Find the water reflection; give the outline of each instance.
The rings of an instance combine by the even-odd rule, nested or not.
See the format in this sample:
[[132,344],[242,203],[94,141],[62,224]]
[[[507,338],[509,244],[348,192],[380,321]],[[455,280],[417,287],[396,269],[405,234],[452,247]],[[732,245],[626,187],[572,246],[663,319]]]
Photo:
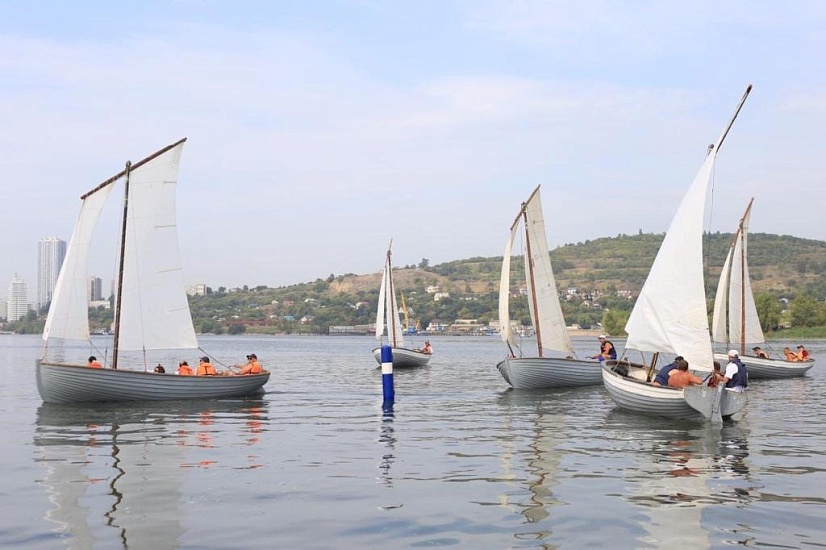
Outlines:
[[[507,390],[501,394],[499,400],[505,412],[505,431],[514,434],[513,438],[502,439],[506,449],[503,466],[507,476],[517,482],[515,486],[526,489],[527,493],[521,490],[503,496],[502,501],[505,506],[517,508],[528,524],[535,526],[550,517],[550,508],[564,503],[554,496],[554,488],[560,484],[558,477],[563,456],[560,446],[567,434],[567,406],[561,404],[560,394],[573,393],[578,390],[555,392],[544,391],[540,392]],[[516,533],[516,539],[543,541],[551,536],[549,529]],[[525,479],[519,479],[515,472],[524,470],[530,476]],[[528,444],[524,443],[524,436],[528,436]]]
[[393,488],[393,479],[390,473],[391,467],[395,460],[395,450],[396,438],[393,424],[394,416],[394,412],[384,412],[381,421],[380,433],[378,441],[384,446],[385,450],[379,465],[381,483],[389,488]]
[[655,547],[684,548],[708,547],[712,545],[711,535],[721,527],[706,510],[709,506],[732,502],[749,502],[749,493],[732,480],[749,481],[748,443],[746,430],[736,423],[727,423],[721,428],[677,422],[672,420],[631,418],[612,412],[609,422],[616,436],[632,444],[635,463],[624,473],[625,489],[622,498],[642,512],[645,518],[640,524],[646,534],[639,537],[639,542]]
[[[55,523],[70,547],[89,548],[96,546],[150,548],[175,547],[186,531],[184,524],[186,513],[184,498],[185,473],[188,467],[211,467],[217,460],[189,463],[186,456],[198,448],[213,448],[217,431],[216,417],[225,425],[243,418],[242,445],[255,445],[266,421],[266,404],[259,400],[216,401],[117,405],[96,404],[93,409],[87,406],[42,404],[37,411],[34,443],[39,453],[38,461],[47,468],[42,483],[46,488],[52,506],[45,518]],[[251,467],[257,467],[257,456],[250,455]]]

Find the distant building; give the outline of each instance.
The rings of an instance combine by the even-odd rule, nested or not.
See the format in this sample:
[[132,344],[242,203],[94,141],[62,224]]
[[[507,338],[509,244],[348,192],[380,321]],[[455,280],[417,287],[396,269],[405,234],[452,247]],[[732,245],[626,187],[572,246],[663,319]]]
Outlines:
[[9,322],[15,322],[26,316],[28,311],[27,296],[27,288],[25,280],[19,278],[15,276],[11,281],[8,292],[7,305],[7,318]]
[[448,299],[451,295],[447,292],[436,292],[434,295],[434,301],[439,301],[444,299]]
[[87,292],[89,304],[103,300],[102,291],[102,281],[99,277],[90,276],[88,282],[88,287]]
[[53,237],[49,237],[41,240],[38,244],[38,286],[37,305],[38,309],[45,307],[51,302],[52,296],[66,253],[66,242],[60,239]]
[[7,320],[7,301],[0,301],[0,320]]
[[431,294],[440,292],[440,286],[436,285],[432,285],[434,286],[427,286],[425,290],[427,291],[425,292]]
[[186,292],[190,296],[203,296],[210,293],[210,289],[204,284],[197,284],[187,287]]

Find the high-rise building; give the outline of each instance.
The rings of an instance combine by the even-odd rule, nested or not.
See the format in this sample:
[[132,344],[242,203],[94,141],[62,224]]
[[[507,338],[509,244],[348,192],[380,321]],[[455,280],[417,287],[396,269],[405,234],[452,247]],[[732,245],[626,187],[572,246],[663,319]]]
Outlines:
[[26,316],[28,311],[27,296],[27,289],[25,280],[18,278],[16,275],[11,281],[8,292],[7,305],[7,317],[9,322],[14,322]]
[[38,246],[38,309],[43,308],[51,302],[52,296],[62,264],[66,254],[66,242],[53,236],[39,241]]
[[88,299],[90,303],[102,300],[102,281],[99,277],[90,276],[88,283]]

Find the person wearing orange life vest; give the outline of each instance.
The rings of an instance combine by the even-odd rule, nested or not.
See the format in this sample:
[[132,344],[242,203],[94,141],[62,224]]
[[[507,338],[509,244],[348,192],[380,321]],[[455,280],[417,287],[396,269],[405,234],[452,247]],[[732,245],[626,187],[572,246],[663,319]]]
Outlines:
[[91,368],[95,368],[99,369],[104,367],[103,366],[100,362],[98,362],[95,356],[90,356],[88,359],[87,367]]
[[248,363],[242,367],[241,371],[237,374],[242,375],[255,374],[259,374],[264,370],[258,361],[256,354],[251,354],[247,355]]
[[179,375],[194,375],[193,369],[189,366],[187,361],[181,361],[178,368],[177,373]]
[[206,375],[209,376],[213,376],[217,374],[217,373],[214,367],[210,362],[208,357],[205,356],[200,359],[200,363],[197,369],[197,375],[202,376]]

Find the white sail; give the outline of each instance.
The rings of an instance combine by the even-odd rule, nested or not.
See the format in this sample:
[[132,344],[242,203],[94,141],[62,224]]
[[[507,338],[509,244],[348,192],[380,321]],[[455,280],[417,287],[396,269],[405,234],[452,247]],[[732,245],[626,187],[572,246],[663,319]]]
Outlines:
[[93,234],[102,209],[114,186],[114,181],[84,197],[81,208],[54,291],[42,337],[45,342],[52,338],[59,339],[88,341],[90,337],[88,319],[88,262],[89,250]]
[[391,347],[404,347],[404,339],[397,301],[395,294],[395,290],[392,273],[391,250],[388,249],[383,273],[379,296],[376,325],[376,338],[381,341],[385,323],[386,321],[388,339]]
[[712,333],[715,341],[743,345],[747,343],[763,343],[765,339],[759,320],[751,286],[747,257],[748,227],[752,203],[750,201],[733,240],[718,284],[712,325],[713,329]]
[[387,272],[386,265],[384,270],[383,270],[377,306],[377,312],[375,336],[377,340],[381,341],[385,330],[385,302]]
[[175,198],[178,172],[183,142],[132,171],[129,175],[129,191],[119,336],[119,347],[123,350],[194,349],[198,347],[185,289],[185,283],[179,255]]
[[626,347],[634,350],[671,353],[684,356],[694,370],[710,370],[713,359],[706,305],[703,272],[702,245],[703,224],[707,191],[716,156],[716,149],[709,153],[690,187],[683,198],[673,219],[626,325],[628,336]]
[[519,224],[515,223],[511,229],[510,235],[505,248],[500,277],[499,310],[500,337],[503,341],[511,346],[515,345],[515,341],[510,321],[509,308],[510,284],[510,270],[513,245],[516,234],[519,228]]
[[[542,350],[547,349],[573,354],[573,347],[567,331],[555,281],[548,246],[539,188],[538,187],[525,205],[525,219],[527,240],[530,254],[526,254],[526,262],[529,255],[532,266],[533,277],[527,277],[528,291],[528,298],[538,341],[541,345],[540,356],[544,355]],[[526,266],[526,273],[530,273]]]
[[712,321],[712,337],[715,342],[722,343],[728,343],[728,331],[727,327],[728,313],[728,293],[733,251],[733,247],[730,247],[723,266],[715,295],[714,307]]

